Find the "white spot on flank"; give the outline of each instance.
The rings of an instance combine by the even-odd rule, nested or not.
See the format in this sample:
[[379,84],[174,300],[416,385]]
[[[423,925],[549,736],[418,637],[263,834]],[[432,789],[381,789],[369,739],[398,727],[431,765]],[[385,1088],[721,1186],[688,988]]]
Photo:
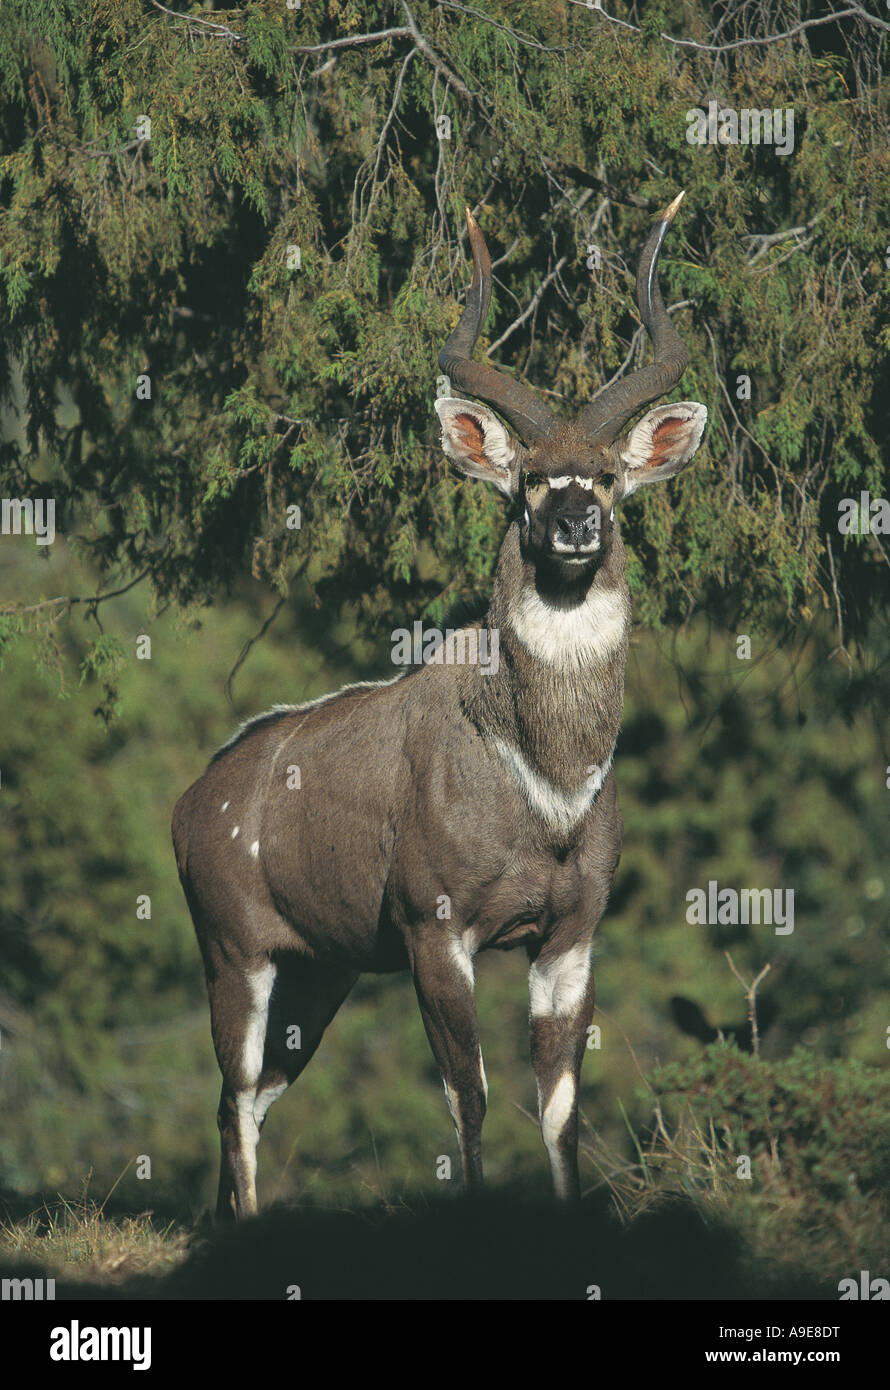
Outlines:
[[606,661],[615,653],[625,639],[630,623],[629,599],[624,589],[591,587],[581,604],[550,603],[543,600],[533,586],[527,586],[522,591],[510,614],[510,622],[518,638],[535,657],[549,665],[571,670]]
[[537,961],[532,964],[529,974],[530,1010],[533,1018],[544,1017],[559,1017],[575,1013],[585,997],[590,973],[590,954],[588,945],[577,945],[555,959],[547,962]]
[[240,828],[239,826],[235,826],[231,834],[231,838],[233,839],[237,837],[239,833]]
[[230,803],[227,799],[222,805],[221,808],[221,812],[225,812],[228,807]]
[[253,858],[258,858],[259,852],[259,841],[257,840],[251,844],[250,849],[250,853]]
[[551,829],[568,831],[585,815],[594,803],[610,770],[614,753],[614,744],[603,766],[587,779],[582,787],[573,792],[566,792],[556,787],[546,778],[529,765],[521,751],[497,738],[494,742],[497,751],[511,771],[532,811],[540,815]]

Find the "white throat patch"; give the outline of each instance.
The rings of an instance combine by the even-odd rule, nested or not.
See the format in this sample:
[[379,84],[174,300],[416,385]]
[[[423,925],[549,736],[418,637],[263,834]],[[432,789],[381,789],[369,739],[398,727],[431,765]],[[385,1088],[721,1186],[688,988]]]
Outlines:
[[627,596],[622,589],[590,589],[583,603],[570,607],[547,604],[530,585],[523,589],[510,614],[510,620],[517,637],[536,658],[549,665],[569,670],[607,660],[620,645],[629,626],[630,612]]

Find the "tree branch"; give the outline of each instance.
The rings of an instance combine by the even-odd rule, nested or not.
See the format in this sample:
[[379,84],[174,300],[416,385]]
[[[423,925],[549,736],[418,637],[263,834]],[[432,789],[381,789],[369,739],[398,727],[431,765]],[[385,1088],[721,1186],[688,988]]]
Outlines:
[[[690,40],[678,39],[663,32],[658,37],[674,46],[712,53],[723,53],[743,47],[770,44],[791,38],[808,29],[836,22],[849,17],[855,17],[886,32],[890,32],[890,23],[868,12],[857,4],[845,9],[802,21],[788,30],[778,34],[739,39],[722,44],[708,44]],[[610,15],[597,4],[591,7],[586,0],[570,0],[573,4],[589,9],[614,25],[638,33],[644,32],[640,27]]]

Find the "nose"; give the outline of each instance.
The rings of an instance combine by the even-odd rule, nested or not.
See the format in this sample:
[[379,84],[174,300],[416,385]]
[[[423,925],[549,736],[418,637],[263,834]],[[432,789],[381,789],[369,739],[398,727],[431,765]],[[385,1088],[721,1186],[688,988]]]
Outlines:
[[562,513],[556,519],[552,535],[553,547],[559,550],[578,550],[590,548],[596,542],[598,529],[595,516],[589,512]]

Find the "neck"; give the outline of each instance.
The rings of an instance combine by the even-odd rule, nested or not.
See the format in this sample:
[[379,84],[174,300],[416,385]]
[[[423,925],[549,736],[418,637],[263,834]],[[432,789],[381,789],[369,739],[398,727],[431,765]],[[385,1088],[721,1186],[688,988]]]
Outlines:
[[565,580],[522,555],[518,523],[512,524],[502,546],[485,625],[499,632],[500,658],[497,671],[483,675],[477,667],[466,671],[465,706],[484,737],[517,754],[536,775],[563,793],[574,793],[588,783],[594,769],[607,769],[620,725],[630,620],[630,602],[625,576],[625,555],[620,536],[615,530],[609,555],[592,575],[588,573]]

